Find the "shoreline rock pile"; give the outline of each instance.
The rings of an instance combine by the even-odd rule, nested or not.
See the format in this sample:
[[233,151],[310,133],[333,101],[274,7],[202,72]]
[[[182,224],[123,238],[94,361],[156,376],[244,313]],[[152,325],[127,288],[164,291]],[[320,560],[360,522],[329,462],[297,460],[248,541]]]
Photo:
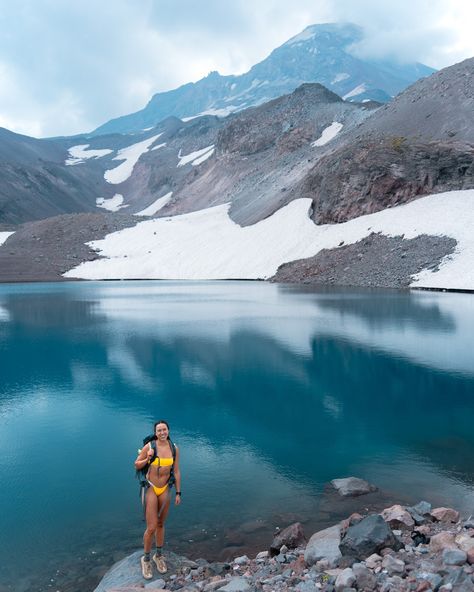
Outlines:
[[[113,567],[94,592],[135,592],[139,589],[190,592],[284,592],[292,590],[299,592],[349,592],[358,591],[402,592],[447,591],[474,592],[474,520],[460,520],[459,512],[450,508],[432,508],[428,502],[422,501],[414,506],[394,505],[377,514],[360,515],[356,512],[340,523],[315,533],[307,542],[301,523],[295,523],[275,535],[268,551],[262,551],[252,559],[244,555],[228,563],[210,563],[203,559],[191,561],[168,552],[169,572],[161,578],[146,582],[139,572],[140,550]],[[337,480],[333,483],[341,495],[364,495],[360,480]]]

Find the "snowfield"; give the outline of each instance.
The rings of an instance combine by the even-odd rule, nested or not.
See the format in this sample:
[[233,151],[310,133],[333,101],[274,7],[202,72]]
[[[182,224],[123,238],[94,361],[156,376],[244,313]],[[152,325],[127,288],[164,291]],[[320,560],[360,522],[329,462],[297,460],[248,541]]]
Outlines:
[[213,154],[214,150],[214,144],[184,156],[181,155],[181,149],[179,152],[178,157],[179,161],[176,167],[180,167],[190,163],[194,166],[196,166],[200,164],[209,158]]
[[89,144],[83,145],[77,145],[72,147],[67,150],[71,158],[65,160],[65,165],[71,166],[79,164],[85,162],[86,159],[93,158],[99,158],[108,155],[114,151],[110,149],[106,149],[88,150]]
[[120,184],[130,177],[134,167],[141,155],[147,152],[150,146],[163,134],[161,133],[119,150],[113,160],[120,160],[125,161],[116,167],[108,170],[104,173],[104,177],[107,182],[113,184]]
[[311,146],[314,147],[322,146],[326,144],[330,141],[340,132],[343,127],[343,124],[335,121],[330,125],[324,129],[321,135],[318,139],[311,143]]
[[374,232],[411,239],[423,234],[450,236],[458,242],[455,253],[443,261],[438,271],[423,271],[413,278],[412,286],[474,290],[474,235],[471,230],[474,226],[474,189],[437,194],[418,199],[410,203],[354,219],[341,224],[315,225],[309,217],[311,199],[298,199],[285,206],[266,219],[246,228],[238,226],[228,216],[229,205],[222,205],[182,215],[141,222],[134,227],[107,235],[104,239],[88,243],[105,258],[84,263],[65,273],[66,277],[89,279],[266,279],[272,277],[282,263],[315,255],[323,249],[336,249],[343,240],[345,245],[355,243]]
[[123,195],[119,194],[115,194],[112,198],[106,199],[108,198],[96,198],[96,206],[107,210],[113,212],[115,212],[125,207],[128,207],[128,204],[123,205],[123,199],[124,201]]
[[0,246],[7,240],[10,235],[14,234],[14,232],[9,232],[4,231],[0,232]]
[[134,214],[134,215],[139,216],[151,216],[157,213],[161,209],[170,201],[173,192],[170,192],[159,198],[154,202],[146,208]]

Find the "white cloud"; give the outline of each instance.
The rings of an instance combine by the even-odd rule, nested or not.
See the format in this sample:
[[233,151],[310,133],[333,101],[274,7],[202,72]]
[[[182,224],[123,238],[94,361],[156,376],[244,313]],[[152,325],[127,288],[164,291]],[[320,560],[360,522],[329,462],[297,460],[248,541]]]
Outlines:
[[357,50],[363,54],[396,57],[403,60],[419,60],[439,68],[474,55],[474,42],[469,28],[474,18],[474,5],[467,0],[402,0],[381,3],[375,0],[319,0],[293,0],[289,10],[287,0],[261,0],[257,3],[235,0],[231,3],[220,0],[181,0],[178,10],[175,0],[109,0],[74,3],[54,0],[0,0],[0,23],[3,33],[0,40],[0,124],[16,131],[38,136],[80,133],[91,129],[112,118],[143,108],[154,93],[170,89],[190,81],[196,81],[213,69],[225,74],[244,72],[278,46],[310,24],[339,20],[356,22],[364,27],[369,37]]

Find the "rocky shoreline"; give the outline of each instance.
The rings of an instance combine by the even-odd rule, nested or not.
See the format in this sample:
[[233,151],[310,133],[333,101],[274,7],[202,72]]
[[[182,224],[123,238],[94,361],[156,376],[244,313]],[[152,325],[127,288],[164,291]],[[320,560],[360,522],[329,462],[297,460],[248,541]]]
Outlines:
[[[425,500],[413,506],[392,505],[378,513],[354,513],[338,523],[314,533],[308,540],[301,524],[295,523],[276,533],[267,550],[260,551],[253,559],[244,555],[227,562],[209,562],[204,559],[191,560],[167,551],[168,571],[163,577],[155,572],[153,580],[147,581],[142,578],[139,565],[141,551],[137,551],[114,565],[104,577],[94,592],[135,592],[140,589],[159,591],[188,592],[274,592],[283,592],[294,590],[301,592],[338,592],[367,591],[393,592],[456,591],[463,592],[474,591],[474,521],[470,518],[462,520],[456,510],[444,507],[434,508]],[[334,480],[331,484],[342,498],[362,496],[374,491],[374,487],[363,480],[352,478]]]

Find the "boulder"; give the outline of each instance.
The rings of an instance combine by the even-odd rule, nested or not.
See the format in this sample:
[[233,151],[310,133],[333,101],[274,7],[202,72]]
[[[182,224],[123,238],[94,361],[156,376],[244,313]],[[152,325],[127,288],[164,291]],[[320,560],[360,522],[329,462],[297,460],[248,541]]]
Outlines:
[[351,588],[353,583],[355,583],[356,579],[352,569],[348,567],[341,572],[337,577],[335,583],[335,588],[336,592],[343,592],[347,588]]
[[[110,590],[131,588],[138,586],[143,588],[145,582],[153,590],[153,586],[164,587],[164,580],[154,571],[154,578],[148,582],[144,581],[141,571],[140,561],[143,551],[139,550],[128,556],[112,566],[95,589],[94,592],[107,592]],[[168,551],[164,554],[168,564],[168,575],[179,572],[185,567],[197,567],[196,563],[171,552]]]
[[396,504],[382,511],[382,516],[391,528],[400,528],[405,529],[414,527],[415,522],[410,513],[406,510],[400,505]]
[[305,550],[304,557],[305,561],[308,566],[312,566],[318,561],[325,558],[331,566],[335,566],[341,555],[339,548],[341,530],[339,525],[334,526],[317,532],[313,534],[308,543]]
[[474,549],[474,538],[465,533],[460,533],[462,534],[458,534],[455,538],[455,542],[458,547],[467,553],[469,550]]
[[376,553],[375,553],[371,555],[365,560],[365,565],[371,569],[374,569],[380,565],[382,561],[382,557]]
[[281,548],[284,544],[288,549],[293,549],[303,545],[307,541],[301,523],[297,522],[280,531],[274,538],[270,546],[269,552],[272,557],[279,554]]
[[342,555],[347,555],[352,556],[360,560],[385,548],[400,549],[402,545],[381,516],[376,513],[365,518],[355,525],[350,527],[347,531],[345,536],[339,545],[339,549]]
[[440,507],[432,510],[430,515],[436,520],[442,522],[446,522],[457,523],[460,517],[459,512],[453,509],[444,507]]
[[352,570],[356,579],[357,585],[358,590],[363,590],[368,592],[376,590],[377,585],[377,581],[375,576],[370,569],[361,563],[356,563],[352,565]]
[[442,556],[443,562],[447,565],[464,565],[467,560],[467,556],[466,552],[459,549],[447,548],[443,550]]
[[340,496],[345,497],[354,497],[370,493],[377,490],[375,486],[362,479],[354,477],[349,477],[347,478],[335,479],[331,481],[331,485],[336,489]]
[[429,547],[432,552],[436,552],[441,551],[447,548],[457,548],[455,542],[455,534],[448,532],[440,532],[440,533],[433,535],[430,540]]
[[245,578],[241,577],[232,577],[227,585],[224,586],[218,589],[223,592],[250,592],[251,588],[249,584]]
[[405,564],[402,560],[398,559],[388,553],[383,559],[382,563],[382,567],[387,570],[390,575],[404,575],[405,571]]

